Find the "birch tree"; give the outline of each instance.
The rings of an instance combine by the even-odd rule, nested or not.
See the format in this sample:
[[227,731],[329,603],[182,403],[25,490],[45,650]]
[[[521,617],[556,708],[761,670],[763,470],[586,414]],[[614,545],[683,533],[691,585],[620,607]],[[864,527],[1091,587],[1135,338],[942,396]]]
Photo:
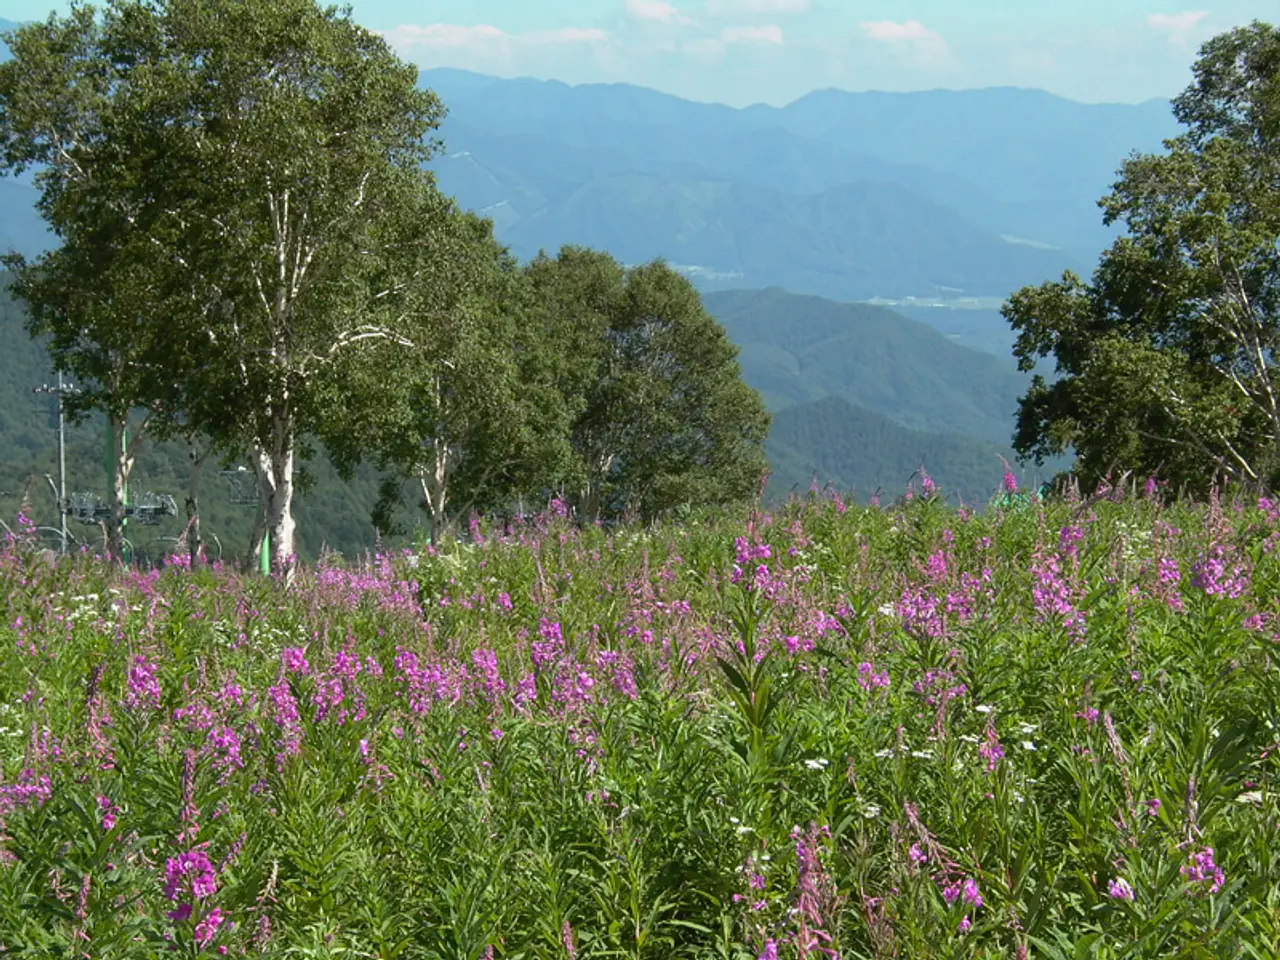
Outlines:
[[[112,0],[99,12],[76,5],[68,16],[21,28],[12,41],[13,60],[0,67],[0,136],[7,170],[41,164],[42,209],[64,241],[108,224],[150,273],[146,313],[136,320],[179,348],[186,422],[214,438],[223,449],[248,451],[257,474],[264,528],[270,532],[273,564],[287,573],[295,559],[293,505],[301,437],[322,425],[326,382],[335,365],[380,343],[413,347],[415,333],[435,319],[420,297],[411,310],[404,299],[414,280],[403,269],[429,259],[414,251],[438,248],[439,235],[456,212],[423,168],[437,145],[430,137],[444,113],[436,97],[416,88],[417,69],[396,59],[382,39],[352,22],[349,13],[302,0]],[[445,257],[436,268],[469,266]]]
[[1076,474],[1095,482],[1111,469],[1160,474],[1189,490],[1200,491],[1224,476],[1255,489],[1273,489],[1280,477],[1280,384],[1275,358],[1280,338],[1280,30],[1258,22],[1217,36],[1201,47],[1192,84],[1174,101],[1173,110],[1186,132],[1166,142],[1163,154],[1133,156],[1124,162],[1112,192],[1100,202],[1106,223],[1122,222],[1127,230],[1102,257],[1090,284],[1068,272],[1061,281],[1018,290],[1001,310],[1018,334],[1015,350],[1021,369],[1031,370],[1039,357],[1055,356],[1059,377],[1052,385],[1038,375],[1020,403],[1014,446],[1025,458],[1043,459],[1073,448],[1077,452]]
[[[420,272],[410,303],[421,293],[432,297],[435,314],[448,316],[425,326],[406,363],[377,354],[342,373],[359,378],[378,378],[383,388],[377,391],[339,380],[335,390],[349,400],[331,420],[324,440],[342,471],[349,471],[363,459],[384,471],[383,495],[376,510],[381,528],[389,528],[394,510],[403,501],[405,484],[413,484],[426,517],[432,543],[460,515],[506,507],[519,498],[557,487],[572,463],[568,411],[551,375],[551,364],[561,361],[528,309],[528,288],[518,264],[493,240],[491,223],[468,215],[459,222],[474,251],[469,261],[477,267],[475,273],[454,272],[452,278],[432,277],[429,268]],[[383,344],[376,353],[390,354],[403,348]]]

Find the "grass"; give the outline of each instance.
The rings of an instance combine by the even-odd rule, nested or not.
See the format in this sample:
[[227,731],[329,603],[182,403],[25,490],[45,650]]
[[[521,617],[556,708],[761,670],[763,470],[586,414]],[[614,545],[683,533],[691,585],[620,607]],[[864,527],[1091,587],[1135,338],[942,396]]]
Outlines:
[[36,957],[270,956],[415,958],[764,957],[1276,957],[1280,934],[1278,607],[1280,512],[1266,501],[1168,505],[1119,492],[1091,502],[1026,503],[974,515],[919,496],[883,510],[810,497],[768,515],[724,516],[645,530],[578,530],[554,510],[515,532],[345,565],[331,557],[289,587],[219,568],[119,571],[85,554],[52,564],[17,535],[0,554],[0,953]]

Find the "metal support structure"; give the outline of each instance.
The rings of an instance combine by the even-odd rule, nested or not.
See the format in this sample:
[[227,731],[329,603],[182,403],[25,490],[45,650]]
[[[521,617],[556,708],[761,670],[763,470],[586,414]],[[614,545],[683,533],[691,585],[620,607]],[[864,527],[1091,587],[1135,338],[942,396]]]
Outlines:
[[64,395],[78,392],[78,388],[64,382],[63,374],[59,371],[56,385],[43,384],[39,387],[33,388],[33,392],[39,394],[52,394],[56,396],[57,404],[58,481],[57,492],[60,521],[60,552],[66,554],[68,539],[66,508],[67,501],[66,480],[65,432],[65,413],[63,399]]
[[[256,475],[246,467],[241,466],[235,469],[219,471],[219,475],[229,482],[230,490],[230,502],[234,504],[247,505],[257,505],[260,499],[257,487]],[[269,576],[271,571],[270,548],[270,529],[264,531],[263,538],[257,560],[259,573],[264,576]]]

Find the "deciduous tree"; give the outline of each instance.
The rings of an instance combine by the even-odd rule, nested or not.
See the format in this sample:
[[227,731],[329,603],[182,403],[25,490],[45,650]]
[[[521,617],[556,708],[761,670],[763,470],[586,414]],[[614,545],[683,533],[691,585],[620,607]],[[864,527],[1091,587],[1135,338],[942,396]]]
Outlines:
[[1125,162],[1112,192],[1100,202],[1106,223],[1122,222],[1127,230],[1103,256],[1090,284],[1069,273],[1060,281],[1017,291],[1001,310],[1019,335],[1015,349],[1021,369],[1032,370],[1038,358],[1054,356],[1059,377],[1051,384],[1039,375],[1021,401],[1014,444],[1021,455],[1038,459],[1074,448],[1081,479],[1095,481],[1112,468],[1162,474],[1190,490],[1202,490],[1221,475],[1258,488],[1272,487],[1280,477],[1280,385],[1275,353],[1280,335],[1280,30],[1257,22],[1210,39],[1201,49],[1191,85],[1174,101],[1173,110],[1186,132],[1165,143],[1165,154],[1133,156]]
[[404,269],[425,263],[456,211],[423,168],[436,146],[429,136],[444,114],[436,97],[416,87],[417,69],[398,60],[380,37],[354,24],[348,13],[303,0],[110,0],[100,16],[87,6],[18,31],[11,44],[14,59],[0,67],[0,140],[7,170],[41,165],[42,209],[63,240],[111,234],[147,263],[148,293],[135,321],[180,348],[187,423],[210,434],[226,449],[242,448],[251,453],[276,566],[289,569],[294,551],[293,501],[301,437],[323,427],[327,380],[336,364],[381,342],[410,346],[432,311],[425,299],[405,300],[415,281]]
[[550,342],[561,343],[565,359],[557,375],[568,406],[575,413],[570,437],[577,461],[575,502],[581,518],[590,521],[631,511],[647,520],[681,505],[725,504],[750,497],[767,465],[762,448],[770,419],[757,394],[742,381],[735,348],[716,321],[703,308],[698,294],[688,280],[660,261],[626,270],[605,253],[567,247],[554,259],[542,256],[527,268]]

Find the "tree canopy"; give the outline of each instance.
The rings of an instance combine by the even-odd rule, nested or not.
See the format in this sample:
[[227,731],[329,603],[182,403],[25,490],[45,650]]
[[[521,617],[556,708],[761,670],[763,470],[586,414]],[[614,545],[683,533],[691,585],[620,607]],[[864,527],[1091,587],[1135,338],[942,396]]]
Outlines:
[[590,521],[632,510],[648,519],[684,503],[724,502],[751,494],[765,466],[762,446],[768,420],[757,396],[742,384],[735,351],[685,278],[659,262],[626,270],[608,255],[572,247],[521,267],[493,237],[492,222],[465,212],[438,191],[428,167],[444,108],[380,37],[351,22],[350,13],[302,0],[109,0],[102,9],[74,3],[69,15],[22,27],[11,36],[12,60],[0,65],[0,174],[36,169],[40,211],[61,244],[33,261],[8,258],[34,334],[48,334],[54,363],[86,385],[77,409],[102,409],[116,425],[115,531],[117,540],[132,451],[122,440],[132,412],[142,410],[153,428],[228,458],[250,458],[260,501],[255,544],[269,534],[274,566],[288,573],[294,558],[293,500],[314,442],[323,443],[342,470],[369,461],[386,472],[386,508],[407,479],[418,483],[434,527],[454,513],[558,492]]
[[1192,84],[1174,100],[1173,110],[1186,132],[1166,142],[1164,154],[1131,156],[1123,165],[1111,193],[1100,201],[1106,224],[1121,223],[1128,229],[1104,254],[1089,284],[1069,272],[1060,281],[1020,289],[1001,310],[1019,336],[1014,350],[1023,371],[1052,354],[1058,376],[1051,383],[1038,374],[1020,404],[1013,446],[1024,457],[1038,460],[1075,449],[1075,473],[1093,483],[1115,469],[1160,475],[1190,492],[1200,492],[1223,477],[1260,489],[1272,488],[1280,478],[1280,387],[1276,375],[1276,350],[1280,329],[1280,30],[1257,22],[1214,37],[1200,49]]
[[[160,344],[169,359],[147,366],[152,375],[122,384],[109,399],[117,408],[150,407],[180,382],[184,420],[230,451],[247,451],[257,471],[262,530],[270,530],[274,563],[287,569],[294,552],[292,503],[301,436],[324,427],[331,368],[381,341],[412,347],[424,329],[455,305],[478,266],[470,231],[423,167],[436,146],[430,137],[444,111],[435,96],[416,87],[416,68],[397,60],[381,38],[353,23],[348,14],[304,0],[158,0],[112,0],[100,15],[85,6],[15,32],[12,61],[0,66],[0,143],[8,170],[40,164],[41,210],[64,244],[32,264],[16,263],[20,290],[41,328],[54,334],[55,360],[71,366],[87,347],[114,343],[125,326],[133,344]],[[42,275],[86,297],[56,300],[35,280]]]

